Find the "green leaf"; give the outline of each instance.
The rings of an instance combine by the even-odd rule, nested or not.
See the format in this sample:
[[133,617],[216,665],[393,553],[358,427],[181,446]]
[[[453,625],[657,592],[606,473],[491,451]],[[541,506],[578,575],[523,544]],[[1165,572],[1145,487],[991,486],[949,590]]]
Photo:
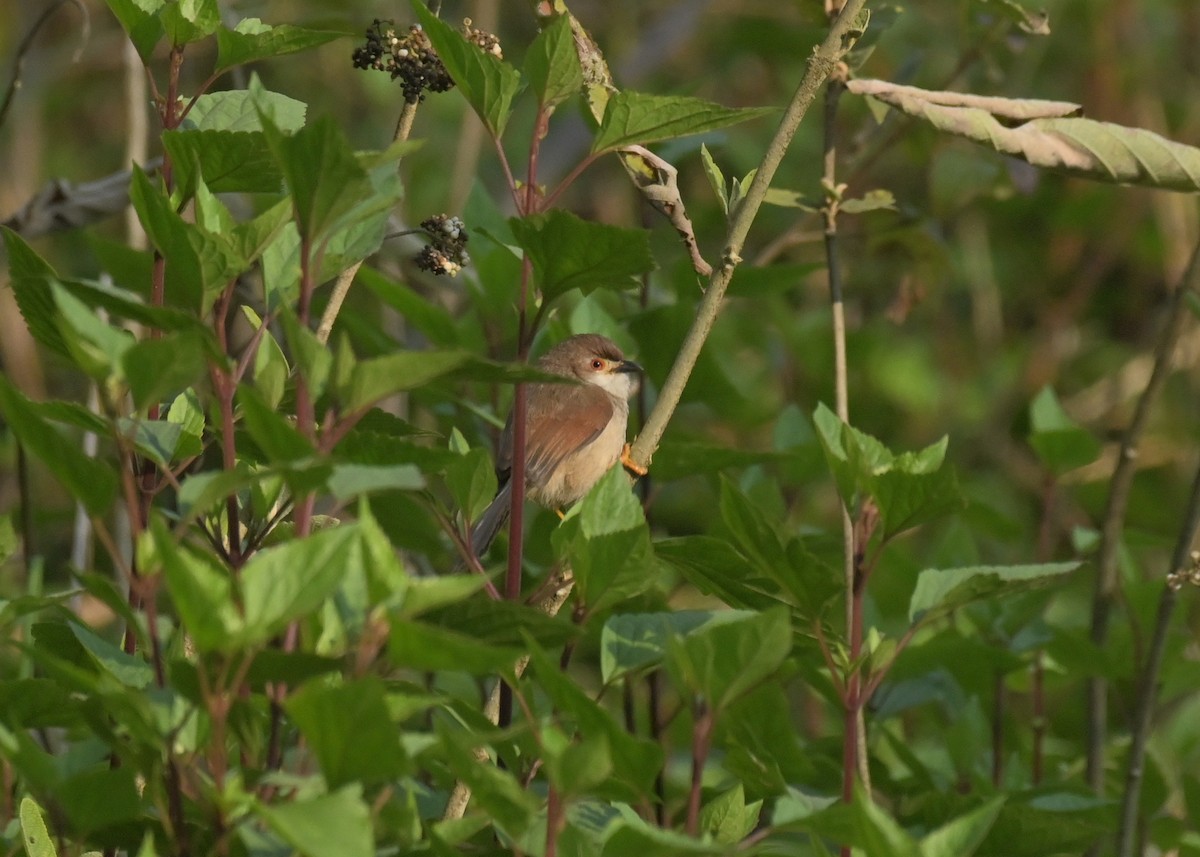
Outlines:
[[445,754],[450,768],[455,776],[471,789],[472,802],[478,801],[479,806],[494,823],[510,836],[520,835],[532,822],[540,801],[517,781],[512,773],[490,763],[481,764],[473,752],[478,743],[477,737],[463,731],[451,731],[440,719],[437,724],[438,744]]
[[1044,387],[1030,405],[1030,419],[1031,429],[1029,441],[1044,465],[1056,475],[1060,475],[1092,462],[1099,456],[1101,449],[1099,441],[1088,431],[1073,421],[1063,409],[1051,387]]
[[606,106],[604,116],[592,145],[592,153],[601,153],[636,144],[644,145],[685,136],[710,132],[771,113],[775,108],[729,108],[694,97],[650,95],[624,90],[612,95]]
[[250,436],[272,464],[301,461],[316,456],[315,448],[284,415],[268,405],[254,389],[243,386],[237,392],[237,399],[242,416],[242,422]]
[[105,766],[80,772],[68,778],[55,789],[55,799],[62,807],[73,828],[83,833],[114,827],[134,821],[143,812],[133,770],[127,766],[115,769]]
[[704,172],[725,216],[729,217],[729,203],[726,179],[705,145],[701,144],[701,158]]
[[389,781],[403,772],[405,757],[399,740],[400,734],[389,713],[384,685],[378,677],[368,677],[337,685],[311,682],[292,694],[285,704],[286,710],[316,757],[328,786],[334,789],[355,781],[371,784]]
[[895,210],[895,197],[889,190],[876,189],[867,192],[861,197],[846,199],[840,202],[839,209],[842,213],[853,214],[864,213],[877,210]]
[[970,857],[984,841],[999,815],[1006,801],[1006,796],[1000,794],[973,810],[958,816],[925,836],[921,842],[921,857]]
[[42,811],[36,802],[30,797],[26,796],[22,798],[19,812],[21,829],[26,851],[28,857],[57,857],[57,852],[48,831]]
[[[252,382],[267,407],[274,409],[278,407],[283,397],[290,371],[283,352],[271,331],[267,330],[263,332],[255,357]],[[249,306],[242,306],[242,312],[255,331],[262,326],[262,319]]]
[[[274,126],[284,133],[294,133],[304,126],[307,108],[305,103],[277,92],[266,90],[257,74],[253,74],[246,89],[225,90],[205,93],[199,96],[184,121],[184,127],[200,131],[249,132],[263,132],[262,116],[266,116]],[[211,177],[206,171],[205,176],[211,181]]]
[[1000,566],[977,566],[949,569],[925,569],[918,576],[916,586],[911,598],[908,613],[910,622],[927,621],[976,600],[1022,591],[1051,583],[1055,577],[1077,569],[1083,563],[1077,562]]
[[420,0],[413,0],[412,4],[418,18],[448,73],[494,139],[501,138],[512,111],[512,103],[521,86],[520,72],[495,55],[485,52],[431,13]]
[[72,622],[67,625],[80,644],[97,666],[127,687],[142,691],[154,681],[154,670],[145,660],[126,653],[123,649],[104,639],[82,625]]
[[643,855],[647,857],[695,857],[701,855],[723,855],[729,852],[728,846],[703,841],[675,831],[651,825],[633,813],[623,813],[617,822],[613,825],[614,829],[604,841],[602,857],[628,857],[632,855]]
[[372,187],[366,171],[359,163],[340,128],[331,117],[324,116],[288,137],[266,115],[260,115],[267,143],[284,177],[293,200],[294,212],[301,236],[313,245],[332,230],[341,218],[372,195]]
[[430,671],[451,670],[477,675],[487,675],[501,670],[508,671],[521,655],[520,649],[503,647],[487,642],[482,642],[460,633],[423,623],[394,618],[391,624],[389,650],[392,661],[405,668]]
[[323,395],[332,369],[333,357],[327,346],[320,341],[312,330],[300,324],[290,307],[284,307],[280,315],[280,320],[294,365],[308,382],[310,393],[314,401]]
[[672,641],[667,665],[678,684],[699,697],[713,710],[718,712],[776,672],[791,651],[791,632],[787,608],[779,607],[760,613],[730,611],[727,617],[707,624],[683,638]]
[[173,45],[182,46],[203,39],[217,31],[220,24],[220,12],[216,0],[175,0],[162,7],[160,17],[166,34]]
[[133,335],[127,331],[110,325],[58,283],[51,283],[50,287],[58,312],[57,322],[63,335],[69,352],[78,366],[96,381],[104,382],[121,377],[120,366],[123,355],[135,342]]
[[425,488],[426,482],[420,469],[413,464],[385,465],[335,464],[327,481],[329,491],[338,502],[344,502],[362,495],[383,491],[416,491]]
[[71,280],[59,280],[58,284],[66,291],[92,309],[102,309],[112,315],[166,331],[185,331],[202,334],[215,343],[208,328],[192,314],[169,307],[157,307],[148,305],[140,295],[102,282]]
[[762,610],[782,603],[779,586],[759,569],[754,569],[749,559],[727,539],[708,536],[687,536],[654,541],[654,549],[657,557],[674,568],[690,583],[703,593],[717,598],[734,609]]
[[624,676],[660,664],[666,657],[671,639],[684,636],[714,620],[718,614],[711,611],[694,611],[682,610],[668,613],[626,614],[611,616],[605,623],[601,633],[601,676],[604,683],[608,684]]
[[368,407],[393,393],[418,388],[466,364],[471,357],[468,353],[460,351],[432,351],[402,351],[357,363],[352,372],[348,389],[343,392],[343,405],[346,412],[354,412]]
[[262,132],[240,132],[216,130],[178,130],[164,132],[161,136],[164,148],[171,157],[176,170],[176,183],[182,198],[189,199],[194,195],[196,186],[202,175],[212,191],[218,193],[277,193],[283,185],[283,175],[271,153]]
[[232,646],[258,644],[280,632],[290,622],[315,611],[334,590],[349,571],[363,566],[363,544],[357,524],[339,526],[256,553],[241,570],[241,586],[244,609],[244,629],[240,637],[229,641]]
[[360,785],[353,784],[333,793],[310,799],[292,800],[272,806],[260,806],[256,811],[271,829],[306,857],[374,857],[375,849],[370,812],[362,797]]
[[37,342],[64,357],[70,357],[70,352],[57,323],[57,311],[50,287],[57,277],[53,268],[15,232],[6,227],[0,227],[3,233],[9,264],[11,283],[18,307],[31,334]]
[[613,771],[608,787],[621,786],[611,792],[615,797],[633,800],[649,791],[662,765],[662,752],[657,743],[631,735],[575,682],[569,679],[541,647],[529,639],[531,664],[534,668],[537,682],[546,693],[556,709],[572,718],[583,738],[597,738],[603,736],[608,742]]
[[876,439],[844,423],[822,403],[814,414],[813,420],[828,464],[835,478],[843,503],[852,508],[870,498],[876,502],[880,516],[882,536],[886,540],[901,532],[960,508],[963,504],[953,471],[941,469],[948,443],[947,437],[916,453],[894,454]]
[[381,300],[394,309],[413,327],[426,336],[433,345],[444,348],[453,347],[460,343],[453,316],[444,307],[420,294],[405,283],[391,278],[369,266],[363,266],[358,272],[355,282],[364,285]]
[[221,651],[226,649],[235,633],[240,633],[244,622],[235,605],[232,582],[229,572],[217,564],[209,553],[196,551],[185,545],[176,545],[172,536],[160,523],[152,527],[155,548],[167,587],[183,626],[197,649],[202,652]]
[[164,5],[163,0],[106,0],[107,4],[129,37],[144,65],[149,65],[154,50],[164,31],[162,22],[158,13]]
[[456,504],[468,520],[476,521],[494,498],[497,490],[497,479],[490,455],[484,448],[476,448],[457,456],[445,467],[445,480]]
[[198,383],[206,376],[208,368],[208,355],[206,336],[196,331],[170,333],[156,339],[147,339],[135,344],[124,352],[121,358],[122,372],[128,382],[135,409],[140,410],[174,396]]
[[645,230],[627,229],[584,220],[562,209],[554,209],[543,214],[510,219],[509,223],[517,241],[532,261],[543,299],[548,302],[570,290],[578,288],[586,295],[598,287],[624,289],[636,286],[639,277],[655,268],[649,244],[649,233]]
[[154,185],[146,174],[135,165],[130,190],[130,198],[151,241],[164,257],[171,272],[165,297],[167,304],[193,311],[207,312],[217,294],[232,279],[241,273],[224,239],[186,221],[176,212],[168,198]]
[[44,419],[39,407],[26,398],[12,386],[4,376],[0,374],[0,411],[11,429],[27,450],[42,461],[46,466],[84,506],[91,515],[102,515],[108,511],[116,495],[117,487],[117,476],[110,466],[99,460],[88,457],[79,446],[64,437]]
[[525,56],[524,74],[540,104],[550,108],[579,92],[583,85],[583,77],[578,54],[571,29],[571,19],[569,15],[563,14],[555,17],[535,38]]
[[216,32],[217,58],[214,75],[236,66],[306,50],[349,35],[343,32],[311,30],[288,25],[267,26],[257,18],[246,18],[239,21],[234,30],[221,26]]
[[601,612],[655,585],[658,579],[658,566],[654,558],[647,527],[639,500],[633,493],[624,468],[617,463],[589,491],[580,504],[576,526],[561,527],[555,534],[555,547],[561,551],[564,545],[575,575],[576,593],[589,613]]
[[763,802],[759,800],[747,805],[743,787],[740,783],[735,787],[725,792],[703,806],[700,816],[700,830],[719,844],[734,845],[742,840],[757,826]]

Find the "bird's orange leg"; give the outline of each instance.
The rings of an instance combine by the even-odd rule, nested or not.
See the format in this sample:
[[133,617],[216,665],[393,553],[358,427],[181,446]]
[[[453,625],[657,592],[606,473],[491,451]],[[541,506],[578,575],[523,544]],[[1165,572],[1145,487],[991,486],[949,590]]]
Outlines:
[[648,474],[648,469],[634,461],[631,456],[631,447],[629,443],[626,443],[623,448],[620,459],[621,463],[629,470],[639,476],[644,476]]

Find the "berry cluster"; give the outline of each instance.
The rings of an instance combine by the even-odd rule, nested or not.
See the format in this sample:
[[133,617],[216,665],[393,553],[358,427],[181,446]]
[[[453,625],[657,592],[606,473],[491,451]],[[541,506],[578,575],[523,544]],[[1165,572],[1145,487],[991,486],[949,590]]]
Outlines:
[[447,275],[453,277],[466,265],[470,263],[470,258],[466,250],[468,238],[464,223],[460,218],[442,214],[426,219],[420,224],[430,237],[430,243],[423,248],[416,260],[417,267],[436,275]]
[[388,72],[393,80],[400,79],[407,103],[416,103],[424,99],[424,91],[443,92],[453,87],[453,82],[420,25],[413,24],[404,35],[397,35],[393,21],[376,19],[366,32],[366,43],[353,51],[352,59],[354,66],[361,69],[373,69]]
[[470,18],[464,18],[462,31],[465,38],[485,52],[491,54],[499,59],[504,58],[498,37],[494,34],[474,28]]
[[[401,81],[406,101],[411,104],[423,100],[425,92],[444,92],[453,87],[454,83],[421,26],[415,23],[402,35],[398,35],[393,21],[376,19],[366,32],[366,43],[354,50],[352,60],[355,68],[387,71],[392,79]],[[466,18],[461,31],[465,38],[485,52],[499,58],[503,58],[498,36],[473,27],[471,19]]]

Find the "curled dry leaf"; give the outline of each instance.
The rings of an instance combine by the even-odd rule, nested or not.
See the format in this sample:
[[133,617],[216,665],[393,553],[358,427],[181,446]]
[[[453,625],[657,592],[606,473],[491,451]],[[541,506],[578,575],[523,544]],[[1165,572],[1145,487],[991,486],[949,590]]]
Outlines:
[[1102,181],[1182,191],[1200,191],[1200,148],[1180,144],[1149,131],[1079,117],[1080,106],[1062,102],[997,98],[925,90],[874,80],[854,80],[847,85],[852,92],[873,97],[912,116],[927,121],[937,129],[962,136],[1039,167],[1063,171]]
[[712,269],[700,253],[692,224],[687,214],[685,205],[679,190],[677,180],[678,171],[673,165],[644,147],[635,145],[623,148],[619,152],[622,163],[630,177],[648,202],[668,220],[678,233],[688,252],[695,270],[704,277],[711,275]]

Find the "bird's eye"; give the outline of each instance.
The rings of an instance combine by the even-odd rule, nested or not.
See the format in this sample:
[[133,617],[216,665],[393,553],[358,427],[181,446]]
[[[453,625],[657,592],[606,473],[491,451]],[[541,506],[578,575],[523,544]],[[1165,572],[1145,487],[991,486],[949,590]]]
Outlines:
[[591,368],[598,371],[604,368],[604,361],[598,358],[591,360]]

